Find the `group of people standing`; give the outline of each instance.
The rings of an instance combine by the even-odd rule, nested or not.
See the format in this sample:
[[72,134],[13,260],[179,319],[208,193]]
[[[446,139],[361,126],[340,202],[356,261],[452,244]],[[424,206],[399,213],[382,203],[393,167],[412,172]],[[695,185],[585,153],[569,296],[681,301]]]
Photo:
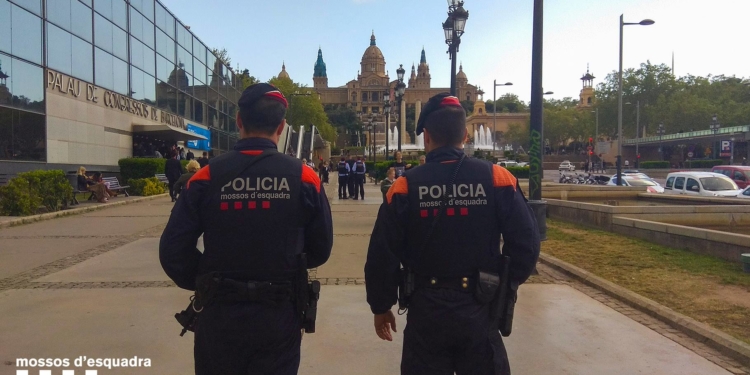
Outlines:
[[337,166],[337,171],[339,179],[338,195],[339,199],[347,199],[351,198],[355,200],[364,199],[364,187],[366,172],[367,172],[365,163],[360,156],[355,157],[353,154],[347,161],[343,155],[341,158]]

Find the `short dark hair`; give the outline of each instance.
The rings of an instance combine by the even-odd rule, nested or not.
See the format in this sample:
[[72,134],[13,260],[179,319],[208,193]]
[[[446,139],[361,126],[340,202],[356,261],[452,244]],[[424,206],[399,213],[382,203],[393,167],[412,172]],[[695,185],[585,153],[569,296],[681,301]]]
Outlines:
[[466,113],[462,107],[448,106],[431,113],[425,120],[425,127],[429,132],[431,138],[437,145],[456,145],[461,143],[464,139],[466,128]]
[[286,109],[284,105],[278,101],[268,98],[260,98],[249,111],[240,109],[240,116],[244,130],[247,132],[258,132],[264,134],[272,134],[283,120],[286,113]]

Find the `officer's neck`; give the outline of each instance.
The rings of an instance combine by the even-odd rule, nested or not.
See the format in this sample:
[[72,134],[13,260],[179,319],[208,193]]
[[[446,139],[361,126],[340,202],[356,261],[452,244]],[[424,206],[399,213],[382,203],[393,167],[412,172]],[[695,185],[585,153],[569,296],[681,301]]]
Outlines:
[[257,133],[253,132],[251,133],[244,133],[241,138],[242,140],[247,139],[265,139],[270,141],[277,145],[279,140],[279,135],[274,132],[274,133],[270,135],[269,134]]

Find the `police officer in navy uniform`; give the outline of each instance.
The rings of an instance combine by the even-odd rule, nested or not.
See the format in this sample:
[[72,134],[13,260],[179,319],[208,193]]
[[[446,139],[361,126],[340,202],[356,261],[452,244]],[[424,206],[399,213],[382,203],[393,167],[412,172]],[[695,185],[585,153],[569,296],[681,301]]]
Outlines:
[[356,162],[355,155],[350,155],[349,159],[346,162],[349,167],[351,173],[350,174],[348,181],[348,189],[349,197],[352,198],[355,196],[355,183],[356,179],[353,173],[355,169],[355,164]]
[[357,157],[357,160],[354,165],[353,176],[354,174],[354,200],[358,200],[360,196],[364,201],[364,184],[365,180],[366,166],[364,162],[361,157]]
[[409,170],[392,185],[380,210],[371,237],[365,268],[367,299],[373,314],[376,334],[383,340],[393,341],[391,331],[396,332],[395,318],[391,310],[396,301],[401,266],[413,271],[415,288],[408,309],[401,366],[401,374],[462,374],[481,375],[510,373],[507,355],[498,331],[499,323],[492,315],[491,304],[479,302],[476,291],[479,271],[497,274],[501,255],[500,241],[503,237],[502,255],[510,257],[509,278],[512,285],[522,284],[530,275],[539,255],[540,240],[536,222],[514,176],[504,168],[482,160],[465,157],[462,146],[467,134],[464,111],[458,99],[447,94],[440,94],[431,98],[425,106],[418,121],[417,134],[423,133],[427,155],[426,164]]
[[337,166],[338,178],[338,199],[348,199],[347,191],[348,189],[351,170],[344,156],[342,156],[340,161]]
[[[250,86],[243,92],[238,104],[237,126],[241,137],[232,151],[211,159],[210,164],[196,172],[180,195],[161,239],[159,253],[162,267],[177,286],[189,290],[202,290],[204,280],[210,280],[215,298],[201,306],[195,327],[195,374],[237,375],[242,374],[297,374],[300,361],[301,323],[290,286],[299,271],[299,253],[306,252],[308,268],[318,267],[328,260],[332,246],[332,222],[329,204],[317,174],[298,160],[277,151],[277,142],[285,126],[286,99],[274,86],[263,83]],[[201,234],[204,239],[204,251],[200,252],[195,246]]]

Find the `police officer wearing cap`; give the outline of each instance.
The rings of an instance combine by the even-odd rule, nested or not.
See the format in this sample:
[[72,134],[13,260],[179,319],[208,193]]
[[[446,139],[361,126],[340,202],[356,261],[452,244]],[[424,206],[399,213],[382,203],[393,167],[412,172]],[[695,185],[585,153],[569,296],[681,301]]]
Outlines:
[[[237,126],[241,137],[232,151],[214,158],[191,178],[176,204],[161,239],[159,253],[162,266],[169,277],[182,289],[203,291],[209,297],[198,305],[195,300],[192,305],[198,313],[194,328],[195,336],[195,374],[297,374],[300,361],[301,319],[295,306],[294,280],[300,269],[300,253],[306,253],[307,268],[319,267],[328,260],[332,246],[332,222],[329,204],[317,174],[298,160],[277,151],[277,143],[285,125],[286,99],[274,86],[262,83],[250,86],[243,92],[238,104]],[[202,253],[196,247],[197,240],[202,234],[205,249]]]
[[[371,238],[365,268],[367,299],[373,314],[376,334],[383,340],[392,341],[396,326],[392,308],[400,298],[398,285],[404,274],[414,287],[409,299],[401,369],[401,374],[459,374],[484,375],[510,373],[507,355],[498,329],[499,324],[493,311],[494,301],[499,300],[495,291],[489,292],[483,274],[499,280],[501,259],[510,258],[507,276],[511,285],[519,285],[529,277],[538,258],[540,241],[536,222],[514,176],[504,168],[485,161],[466,157],[461,147],[466,138],[465,113],[458,99],[447,94],[440,94],[431,98],[425,106],[418,121],[417,134],[424,132],[426,163],[407,171],[402,178],[397,179],[386,195],[386,202],[381,206]],[[500,247],[501,235],[503,239],[502,256]]]

